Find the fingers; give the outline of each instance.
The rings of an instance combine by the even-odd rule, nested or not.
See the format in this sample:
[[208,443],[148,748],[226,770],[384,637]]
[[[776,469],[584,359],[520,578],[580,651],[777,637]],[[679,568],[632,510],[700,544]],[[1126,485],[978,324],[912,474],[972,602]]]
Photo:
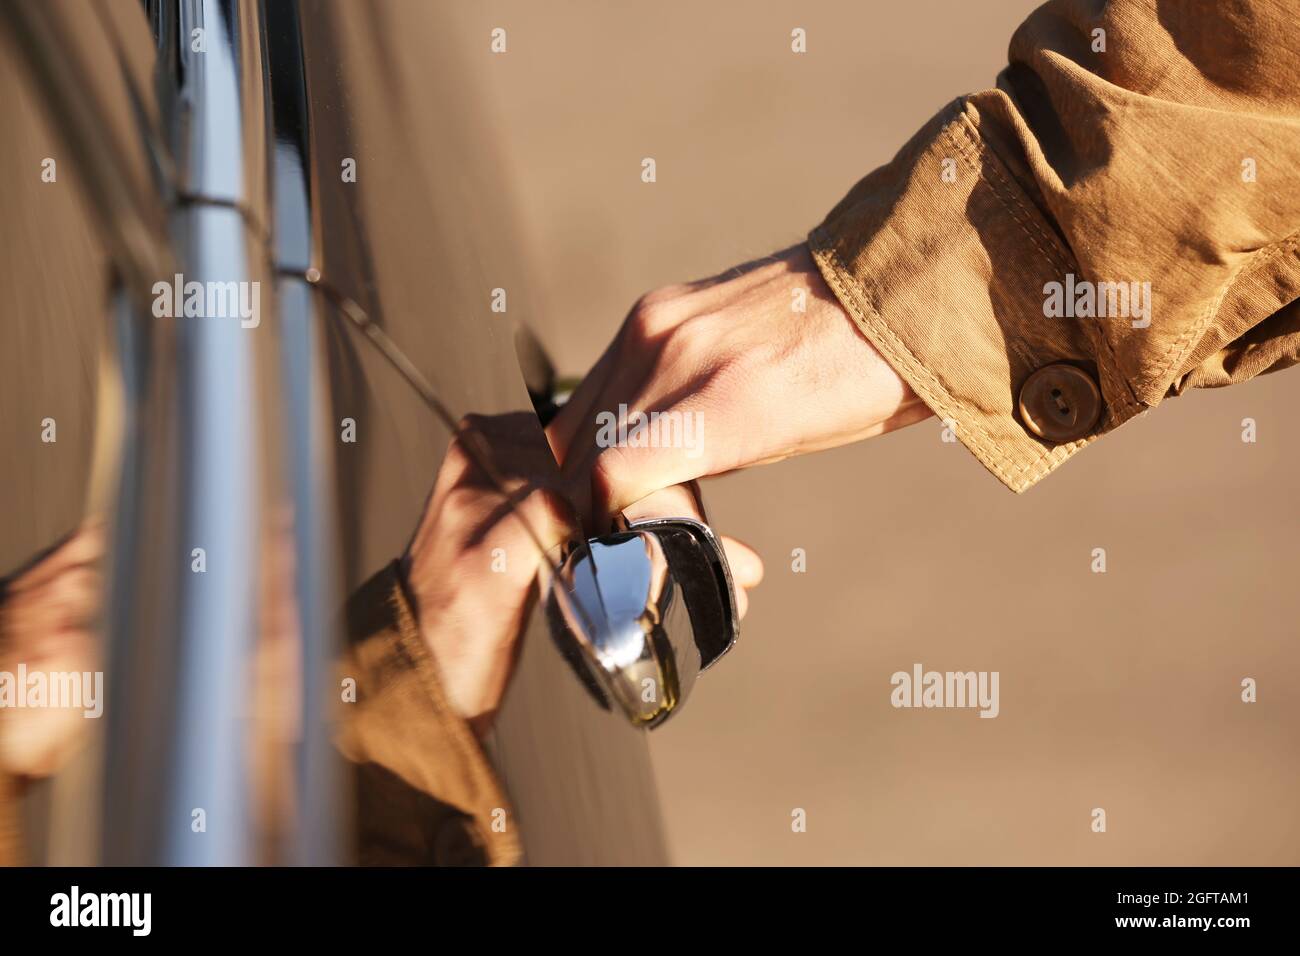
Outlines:
[[[727,470],[736,461],[738,444],[750,438],[757,417],[745,414],[764,387],[754,379],[754,362],[740,359],[726,340],[735,334],[734,324],[709,316],[681,320],[653,341],[650,357],[635,356],[614,372],[592,404],[587,431],[570,450],[563,469],[576,497],[586,496],[589,503],[584,512],[598,534],[608,516],[657,489]],[[645,327],[657,327],[654,315],[638,321]]]
[[411,595],[422,636],[439,663],[450,706],[482,734],[494,715],[513,669],[537,571],[548,549],[572,536],[576,524],[567,503],[552,486],[559,484],[554,458],[531,412],[496,416],[470,416],[449,449],[410,547],[402,560],[402,572]]
[[637,439],[605,441],[599,436],[586,457],[584,471],[589,478],[591,501],[590,512],[595,519],[623,510],[659,489],[683,484],[710,475],[718,470],[712,457],[705,453],[704,412],[688,407],[676,407],[664,412],[646,413],[645,426],[649,431],[644,446],[633,444]]
[[[589,475],[602,447],[608,446],[610,425],[618,432],[630,413],[635,419],[643,410],[674,403],[683,370],[675,365],[681,354],[681,331],[707,292],[711,279],[699,284],[706,291],[692,291],[693,285],[661,289],[642,298],[628,314],[615,338],[548,429],[548,437],[568,483],[568,492],[584,517],[597,524],[608,515],[607,500],[591,498],[600,489],[591,487]],[[642,495],[671,482],[661,482],[640,488]],[[620,506],[641,496],[636,494],[622,497]]]
[[[453,528],[462,547],[479,547],[489,539],[504,535],[533,550],[538,558],[551,548],[575,535],[578,520],[560,490],[561,482],[551,449],[539,431],[532,411],[491,416],[470,415],[461,424],[461,433],[450,445],[403,563],[409,568],[414,551],[435,552],[437,538]],[[492,471],[490,475],[480,467],[480,462]]]
[[[652,373],[651,356],[639,351],[626,355],[609,356],[607,368],[598,367],[580,388],[579,393],[590,383],[591,387],[585,395],[575,394],[552,425],[557,437],[552,444],[564,443],[563,450],[557,453],[568,494],[594,534],[605,530],[600,525],[611,512],[603,499],[593,498],[597,491],[591,480],[591,470],[603,447],[609,444],[608,432],[612,429],[617,434],[619,421],[626,418],[627,409],[640,407],[633,404]],[[665,483],[646,487],[643,493],[663,487]],[[641,495],[625,498],[625,504]]]
[[653,492],[623,508],[623,513],[629,522],[639,521],[654,518],[685,517],[703,521],[704,517],[693,488],[685,484],[675,484]]
[[612,341],[547,431],[558,461],[568,469],[570,456],[594,430],[594,418],[602,409],[616,414],[620,401],[631,406],[643,388],[668,335],[692,315],[707,314],[770,280],[773,274],[792,271],[792,253],[802,247],[795,247],[733,267],[709,278],[659,289],[642,297],[629,312]]
[[[689,485],[679,484],[654,492],[623,509],[623,513],[629,522],[668,517],[684,517],[704,520],[696,494]],[[738,540],[727,536],[720,537],[732,575],[738,616],[743,619],[749,607],[748,590],[758,586],[762,580],[764,572],[762,559],[754,550]]]
[[748,612],[749,602],[748,594],[746,589],[737,585],[734,588],[734,593],[736,604],[736,612],[739,620],[743,620]]
[[[548,488],[536,488],[525,498],[519,511],[519,517],[526,521],[536,537],[536,542],[528,542],[539,544],[543,552],[548,552],[556,546],[573,539],[582,533],[570,506],[563,496]],[[520,524],[520,533],[526,533],[526,529]]]
[[750,589],[760,585],[764,575],[764,567],[761,557],[744,543],[724,535],[722,541],[734,583],[740,588]]
[[738,616],[742,621],[747,613],[749,605],[748,591],[756,587],[761,583],[764,571],[762,561],[758,554],[738,540],[725,536],[721,538],[733,581]]

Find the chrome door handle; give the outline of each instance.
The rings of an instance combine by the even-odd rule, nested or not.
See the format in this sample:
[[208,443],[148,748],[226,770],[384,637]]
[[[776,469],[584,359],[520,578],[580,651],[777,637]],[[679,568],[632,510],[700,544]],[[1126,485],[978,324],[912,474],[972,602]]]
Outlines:
[[655,728],[683,705],[699,674],[717,662],[738,640],[738,617],[733,583],[723,547],[708,525],[694,519],[670,517],[637,521],[568,551],[548,587],[547,612],[552,635],[589,690],[604,707],[617,706],[634,725]]

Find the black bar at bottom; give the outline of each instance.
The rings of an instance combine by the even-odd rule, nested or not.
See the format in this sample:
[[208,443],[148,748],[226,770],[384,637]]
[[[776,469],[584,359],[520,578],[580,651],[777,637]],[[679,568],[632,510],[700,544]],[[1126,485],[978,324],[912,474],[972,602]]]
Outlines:
[[0,933],[6,942],[77,935],[80,942],[149,939],[210,944],[283,939],[297,944],[425,940],[421,947],[492,945],[514,929],[558,945],[602,946],[638,938],[655,949],[676,938],[785,926],[792,932],[808,931],[823,939],[828,927],[869,934],[891,927],[918,933],[917,942],[948,938],[988,941],[1100,935],[1181,942],[1196,937],[1231,943],[1243,933],[1288,931],[1295,917],[1296,869],[1234,869],[940,869],[898,869],[434,870],[348,869],[0,869]]

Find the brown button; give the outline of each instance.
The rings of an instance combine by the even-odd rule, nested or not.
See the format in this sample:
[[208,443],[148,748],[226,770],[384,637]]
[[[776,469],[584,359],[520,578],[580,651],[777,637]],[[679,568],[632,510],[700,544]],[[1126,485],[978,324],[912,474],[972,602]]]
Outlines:
[[1088,374],[1073,365],[1053,364],[1035,371],[1024,383],[1019,393],[1019,412],[1027,428],[1039,437],[1055,444],[1068,443],[1090,434],[1100,417],[1102,402],[1098,386]]

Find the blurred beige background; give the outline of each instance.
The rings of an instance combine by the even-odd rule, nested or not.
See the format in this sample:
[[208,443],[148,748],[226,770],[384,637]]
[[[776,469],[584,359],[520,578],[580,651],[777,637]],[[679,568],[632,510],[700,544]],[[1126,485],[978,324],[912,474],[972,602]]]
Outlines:
[[[1296,575],[1299,369],[1225,391],[1187,395],[1109,436],[1024,496],[1012,496],[933,420],[880,440],[715,481],[705,488],[716,526],[755,545],[769,565],[734,654],[700,683],[688,709],[650,737],[673,859],[679,863],[1300,864],[1300,721]],[[887,159],[915,129],[953,96],[991,84],[1028,2],[925,0],[904,4],[745,2],[626,4],[565,0],[464,3],[436,0],[452,17],[467,112],[481,102],[483,133],[500,144],[511,195],[483,197],[471,170],[445,185],[481,213],[477,227],[523,234],[486,254],[481,273],[512,284],[511,313],[530,321],[566,373],[585,371],[643,290],[710,273],[800,239],[862,174]],[[60,443],[44,447],[41,471],[12,461],[0,474],[9,501],[0,538],[6,569],[63,530],[83,499],[92,420],[86,389],[62,388],[69,367],[89,386],[98,345],[90,316],[106,281],[99,270],[50,270],[61,250],[39,234],[0,263],[11,277],[36,276],[64,302],[59,325],[11,322],[15,347],[0,351],[0,379],[31,384],[0,405],[0,432],[14,448],[38,410],[60,420]],[[919,662],[931,670],[999,670],[1001,716],[981,721],[973,710],[893,710],[889,675]],[[76,214],[72,192],[0,191],[0,208],[13,220]],[[7,182],[36,167],[17,149],[0,151]],[[427,467],[393,475],[417,506]],[[508,53],[489,53],[491,28],[507,29]],[[525,265],[537,295],[515,295],[513,283]],[[1259,703],[1240,702],[1243,677],[1259,681]],[[1090,573],[1093,548],[1107,548],[1109,573]],[[807,30],[808,53],[790,53],[790,30]],[[431,51],[430,85],[454,71]],[[1090,832],[1092,808],[1107,810],[1108,833]],[[657,159],[657,183],[639,181],[644,156]],[[1244,417],[1258,421],[1258,443],[1240,441]],[[807,833],[791,833],[792,809],[807,811]],[[790,571],[793,548],[807,551],[807,573]],[[456,170],[456,145],[429,161]],[[44,156],[43,140],[18,146]]]
[[[959,445],[943,443],[935,420],[869,443],[714,481],[706,489],[716,525],[758,547],[769,567],[735,653],[703,680],[687,710],[651,739],[674,860],[687,864],[1294,864],[1300,862],[1300,708],[1297,704],[1297,421],[1300,370],[1223,391],[1185,396],[1108,437],[1021,498],[1005,490]],[[918,0],[905,4],[757,2],[614,4],[589,1],[461,3],[456,12],[469,70],[488,107],[483,120],[501,140],[539,293],[526,314],[565,372],[586,370],[638,294],[657,285],[701,276],[799,239],[864,172],[885,161],[917,127],[953,96],[991,85],[1029,2]],[[933,670],[999,670],[1002,715],[985,721],[969,710],[893,710],[888,677],[919,662]],[[489,54],[491,28],[507,29],[508,53]],[[1240,702],[1241,678],[1259,681],[1259,703]],[[1108,574],[1090,572],[1092,548],[1107,548]],[[807,30],[808,53],[790,53],[792,28]],[[640,160],[656,158],[658,182],[640,182]],[[1090,832],[1092,808],[1107,810],[1108,833]],[[1257,419],[1258,443],[1241,442],[1242,418]],[[790,571],[791,549],[807,550],[807,573]],[[791,832],[792,809],[807,811],[807,833]]]

